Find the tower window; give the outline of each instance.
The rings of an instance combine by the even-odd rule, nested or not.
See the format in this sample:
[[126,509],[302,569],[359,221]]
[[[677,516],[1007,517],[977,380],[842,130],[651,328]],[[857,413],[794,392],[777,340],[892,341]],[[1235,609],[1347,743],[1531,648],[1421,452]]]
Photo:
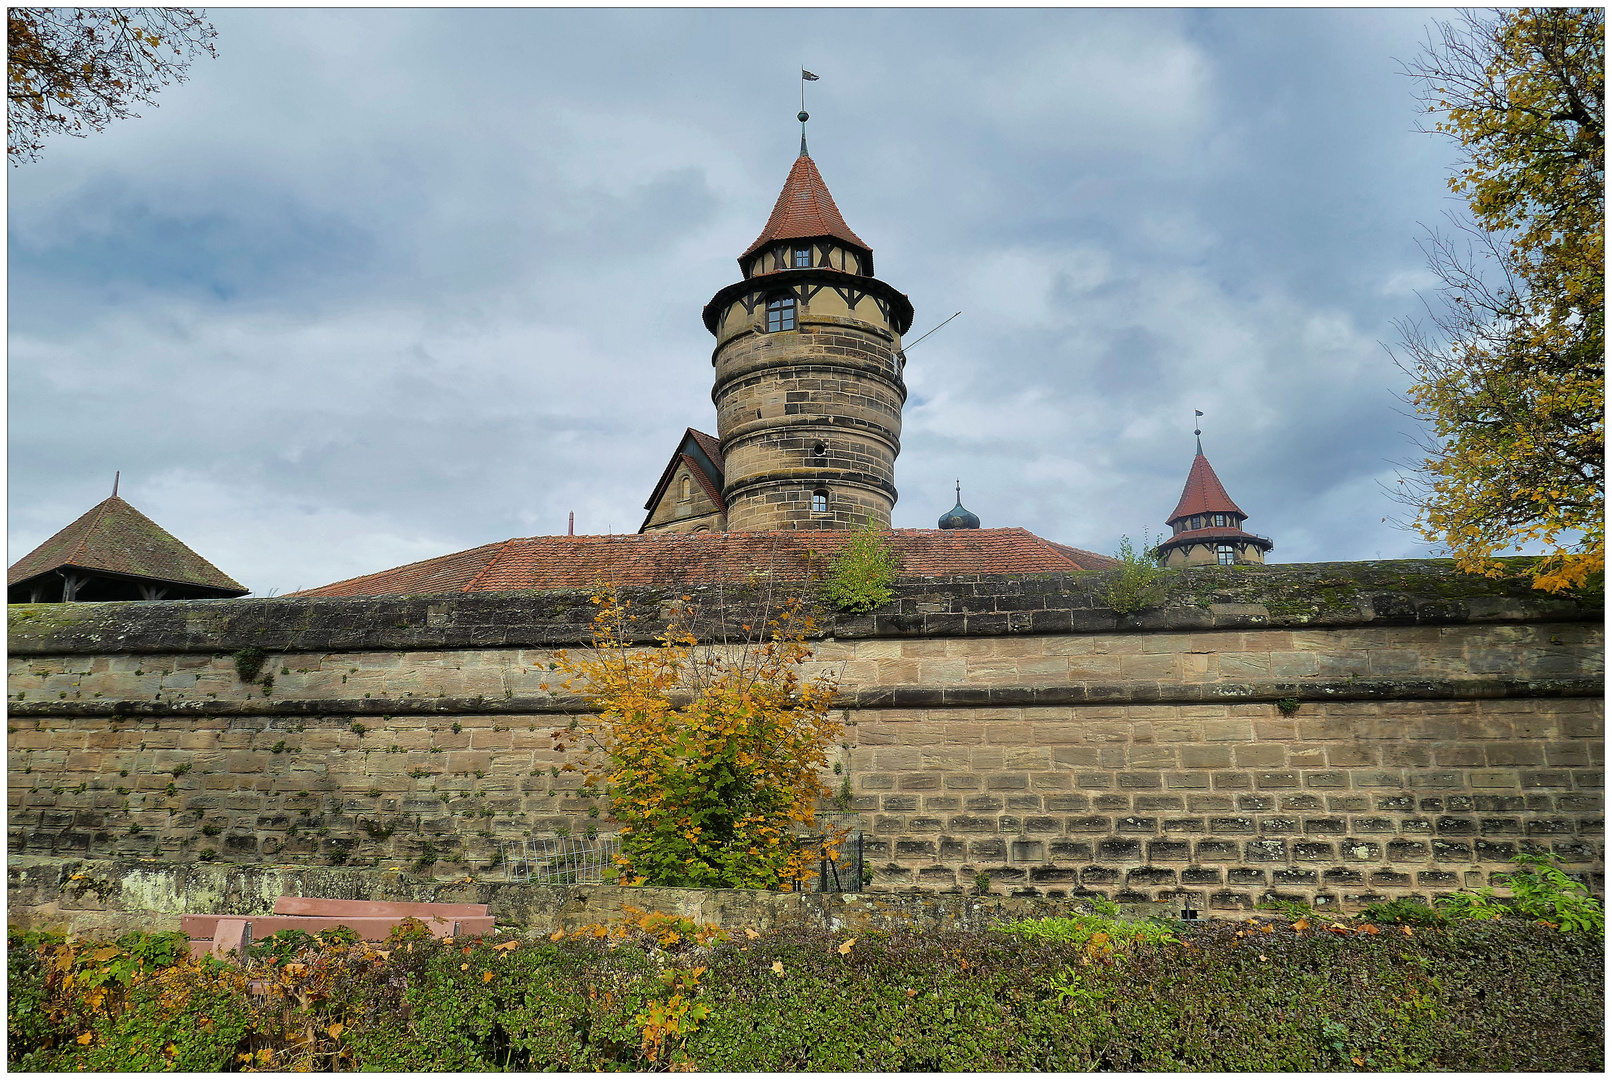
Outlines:
[[796,268],[810,268],[812,265],[812,253],[810,248],[795,248],[793,252],[793,266]]
[[1234,545],[1228,544],[1218,544],[1216,548],[1217,562],[1221,565],[1234,565],[1236,560],[1236,549]]
[[1212,524],[1216,527],[1224,527],[1227,523],[1225,514],[1218,513],[1213,515],[1212,516]]
[[774,299],[768,304],[767,313],[767,332],[773,332],[795,330],[795,298],[790,296]]
[[814,444],[812,450],[813,455],[821,457],[826,455],[826,445],[820,441]]
[[828,493],[826,489],[817,489],[812,495],[811,502],[812,512],[817,513],[826,513],[828,509]]

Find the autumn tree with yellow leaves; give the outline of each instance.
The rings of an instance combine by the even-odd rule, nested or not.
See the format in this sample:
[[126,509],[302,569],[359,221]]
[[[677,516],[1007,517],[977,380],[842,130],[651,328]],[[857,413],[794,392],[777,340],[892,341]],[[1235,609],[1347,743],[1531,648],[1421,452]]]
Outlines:
[[184,81],[187,65],[198,55],[214,56],[216,31],[195,10],[180,8],[135,8],[9,7],[8,14],[8,156],[13,165],[36,159],[46,137],[55,133],[81,137],[108,125],[112,120],[139,115],[133,111],[137,104],[153,104],[156,92],[165,84]]
[[762,601],[754,621],[743,625],[741,641],[701,645],[692,630],[695,613],[686,596],[652,647],[635,645],[646,636],[629,602],[610,589],[594,595],[593,650],[560,654],[559,669],[586,695],[596,715],[555,732],[555,750],[581,749],[585,763],[565,768],[583,771],[588,791],[608,797],[612,816],[620,823],[622,880],[640,884],[695,887],[779,888],[804,878],[826,846],[798,840],[814,828],[816,802],[829,794],[821,778],[827,752],[844,729],[830,710],[837,683],[831,676],[807,677],[811,615],[798,600]]
[[1401,323],[1402,365],[1415,378],[1407,399],[1428,426],[1425,456],[1401,482],[1422,536],[1446,546],[1463,569],[1495,576],[1503,572],[1495,554],[1539,545],[1548,553],[1533,569],[1535,586],[1552,592],[1581,585],[1604,570],[1604,11],[1596,8],[1509,9],[1439,24],[1423,55],[1406,70],[1420,81],[1435,132],[1459,142],[1465,157],[1448,182],[1471,216],[1455,219],[1456,237],[1433,233],[1424,248],[1441,285],[1430,330],[1410,321]]

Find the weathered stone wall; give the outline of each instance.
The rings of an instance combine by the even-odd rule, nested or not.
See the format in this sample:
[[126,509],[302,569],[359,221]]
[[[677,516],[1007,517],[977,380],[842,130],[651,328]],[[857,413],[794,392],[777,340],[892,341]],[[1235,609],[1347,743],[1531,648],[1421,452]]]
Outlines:
[[[627,908],[673,914],[730,929],[806,925],[851,932],[899,927],[981,927],[1013,919],[1067,914],[1080,909],[1079,901],[1047,897],[918,893],[853,894],[725,889],[679,889],[536,885],[495,881],[439,881],[394,869],[377,869],[64,860],[22,856],[9,861],[8,886],[12,922],[24,929],[52,929],[78,936],[117,936],[130,931],[162,932],[177,930],[183,913],[268,914],[279,895],[364,900],[486,904],[499,925],[545,934],[613,921],[628,914]],[[1129,907],[1132,914],[1179,915],[1172,907],[1156,904]]]
[[[1171,574],[1169,600],[1141,616],[1115,616],[1099,576],[914,581],[880,614],[827,619],[815,662],[839,672],[848,733],[834,760],[861,820],[875,889],[972,890],[981,872],[1001,891],[1087,895],[1230,911],[1275,893],[1329,903],[1432,893],[1489,881],[1519,851],[1552,851],[1600,890],[1604,856],[1602,646],[1600,598],[1547,598],[1516,582],[1460,578],[1438,563],[1199,569]],[[590,612],[584,597],[547,595],[325,601],[293,600],[11,607],[8,833],[13,854],[220,864],[272,862],[432,867],[439,876],[486,873],[501,841],[611,827],[550,747],[549,733],[583,708],[548,668],[554,650],[580,640]],[[268,659],[254,682],[239,678],[233,652],[261,647]],[[745,615],[727,596],[730,623]]]

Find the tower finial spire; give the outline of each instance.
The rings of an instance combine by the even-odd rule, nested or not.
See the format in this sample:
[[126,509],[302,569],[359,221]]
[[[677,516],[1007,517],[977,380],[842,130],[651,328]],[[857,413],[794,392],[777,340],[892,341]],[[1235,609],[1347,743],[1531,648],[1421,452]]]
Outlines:
[[958,504],[960,505],[960,477],[956,481],[956,496]]
[[115,472],[114,485],[112,494],[115,498],[118,494],[120,478],[120,470]]
[[801,122],[801,140],[800,157],[809,157],[807,146],[806,131],[806,123],[809,119],[809,115],[805,108],[804,87],[806,81],[817,81],[820,77],[801,67],[801,109],[796,118]]
[[[1202,456],[1201,435],[1201,428],[1199,423],[1195,421],[1194,435],[1197,439],[1196,453]],[[1204,416],[1201,410],[1194,410],[1195,418]]]

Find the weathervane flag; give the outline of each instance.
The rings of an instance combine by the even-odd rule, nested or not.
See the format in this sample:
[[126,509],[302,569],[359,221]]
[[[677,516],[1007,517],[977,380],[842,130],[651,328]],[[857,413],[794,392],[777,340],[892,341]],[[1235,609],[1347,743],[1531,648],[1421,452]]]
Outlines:
[[801,79],[808,81],[819,81],[819,76],[810,72],[802,67],[801,72]]

